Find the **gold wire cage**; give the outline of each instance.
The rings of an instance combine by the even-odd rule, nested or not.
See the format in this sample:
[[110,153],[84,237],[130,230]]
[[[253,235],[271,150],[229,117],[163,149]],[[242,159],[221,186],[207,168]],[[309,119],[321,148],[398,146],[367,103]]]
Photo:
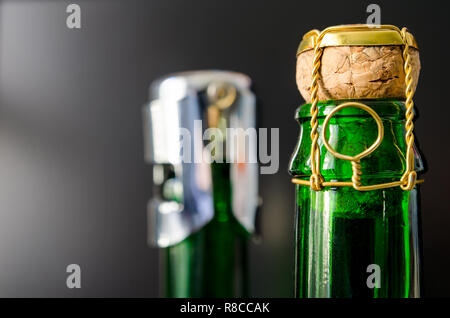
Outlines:
[[[382,189],[400,186],[405,191],[412,190],[416,184],[424,182],[422,180],[418,180],[414,165],[414,135],[413,110],[414,106],[413,97],[414,93],[413,86],[412,69],[409,51],[410,46],[417,48],[417,45],[413,37],[406,28],[401,29],[390,25],[347,25],[326,28],[322,32],[315,30],[308,32],[303,38],[308,40],[302,42],[296,55],[307,49],[314,49],[311,89],[311,130],[310,134],[311,140],[311,175],[309,180],[305,180],[295,177],[291,181],[296,184],[310,186],[312,190],[319,191],[326,187],[351,187],[359,191],[366,191]],[[350,161],[352,165],[352,182],[330,181],[325,181],[320,172],[320,151],[318,143],[319,136],[318,129],[318,81],[322,55],[325,46],[323,42],[326,35],[336,32],[347,31],[368,31],[366,30],[387,31],[387,32],[377,34],[383,38],[384,45],[390,45],[399,43],[404,46],[402,53],[404,62],[405,80],[406,111],[405,115],[406,119],[405,126],[406,131],[405,138],[407,144],[406,163],[406,168],[400,180],[392,182],[369,185],[362,185],[361,180],[362,173],[360,161],[376,150],[383,140],[384,132],[382,120],[372,108],[360,102],[346,102],[339,105],[330,112],[324,120],[321,137],[324,145],[331,154],[340,159]],[[349,156],[336,152],[329,144],[327,138],[327,129],[330,119],[340,110],[349,107],[359,108],[369,113],[377,123],[378,137],[370,147],[355,156]],[[363,33],[355,34],[361,44],[373,45]]]

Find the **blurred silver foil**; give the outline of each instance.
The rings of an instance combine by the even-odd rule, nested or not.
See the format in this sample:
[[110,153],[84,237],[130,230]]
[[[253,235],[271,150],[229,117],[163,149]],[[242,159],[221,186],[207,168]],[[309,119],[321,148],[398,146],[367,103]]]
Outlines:
[[[210,162],[186,162],[186,154],[190,154],[192,158],[210,155],[210,150],[206,149],[203,134],[205,130],[220,123],[221,128],[242,128],[241,134],[248,129],[256,131],[256,102],[254,94],[250,91],[251,79],[244,74],[226,71],[207,70],[172,74],[157,80],[150,85],[150,102],[144,105],[144,128],[145,160],[153,165],[154,194],[148,205],[148,241],[151,246],[167,247],[180,242],[194,232],[200,229],[211,220],[214,215],[211,169]],[[253,233],[255,229],[255,218],[258,205],[258,165],[255,160],[236,160],[236,154],[225,153],[225,157],[230,161],[230,178],[232,189],[232,204],[234,216],[249,233]],[[216,104],[211,96],[225,91],[235,93],[231,102],[218,112],[210,106]],[[247,142],[245,136],[236,139],[238,149],[245,149],[248,158],[257,158],[257,142]],[[186,143],[182,143],[187,131],[191,138],[186,150]],[[198,122],[202,121],[200,135]]]

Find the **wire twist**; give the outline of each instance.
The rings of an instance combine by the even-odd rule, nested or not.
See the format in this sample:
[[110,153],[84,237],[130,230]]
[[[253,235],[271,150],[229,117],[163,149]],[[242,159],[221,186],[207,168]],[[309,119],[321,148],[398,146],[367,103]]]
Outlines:
[[405,83],[406,87],[405,91],[406,99],[406,111],[405,115],[406,119],[405,125],[406,131],[405,139],[407,144],[406,163],[406,169],[401,179],[405,184],[400,187],[404,190],[411,190],[415,186],[415,182],[417,175],[414,169],[414,133],[413,135],[414,125],[413,121],[414,117],[413,87],[412,68],[410,58],[408,41],[407,40],[407,28],[402,28],[401,33],[404,42],[403,57],[404,61]]
[[362,176],[360,160],[353,160],[355,161],[351,161],[353,174],[352,177],[352,182],[354,187],[357,188],[361,186],[361,174]]
[[321,37],[320,33],[316,40],[314,51],[314,55],[312,75],[311,90],[311,106],[310,110],[311,116],[311,130],[310,135],[312,143],[311,144],[311,170],[312,174],[310,178],[310,185],[313,190],[318,191],[322,189],[323,178],[320,173],[320,150],[318,144],[319,135],[318,130],[318,106],[317,108],[318,101],[318,87],[319,71],[321,64],[321,58],[323,50],[320,46]]

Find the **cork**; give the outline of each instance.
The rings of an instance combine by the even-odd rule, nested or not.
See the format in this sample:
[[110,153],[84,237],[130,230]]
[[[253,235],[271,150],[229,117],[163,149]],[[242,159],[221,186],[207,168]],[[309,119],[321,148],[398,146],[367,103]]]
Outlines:
[[[319,87],[318,94],[319,100],[340,99],[359,99],[388,98],[405,99],[405,80],[404,63],[401,46],[338,46],[324,48],[322,57],[318,83]],[[298,88],[306,102],[310,102],[311,90],[311,82],[314,50],[309,50],[300,54],[297,59],[296,80]],[[412,69],[413,89],[415,91],[418,81],[420,70],[420,61],[418,49],[410,47],[409,52]]]

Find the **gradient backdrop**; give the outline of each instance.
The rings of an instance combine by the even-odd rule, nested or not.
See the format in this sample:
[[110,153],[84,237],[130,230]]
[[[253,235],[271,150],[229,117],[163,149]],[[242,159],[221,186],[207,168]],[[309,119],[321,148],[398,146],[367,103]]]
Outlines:
[[[259,127],[280,127],[280,171],[275,175],[263,175],[259,181],[264,202],[262,218],[262,242],[251,246],[251,289],[254,296],[292,296],[294,189],[287,173],[287,166],[297,138],[298,128],[293,118],[295,109],[302,101],[295,84],[295,53],[302,34],[311,29],[346,23],[364,23],[367,17],[366,8],[370,1],[260,1],[212,0],[37,1],[0,1],[0,297],[52,296],[57,297],[101,296],[124,297],[158,297],[158,251],[146,246],[146,204],[151,194],[151,168],[143,162],[141,106],[148,99],[148,84],[161,75],[184,70],[214,68],[241,71],[251,76],[259,101]],[[450,90],[448,52],[448,11],[427,1],[373,1],[382,7],[382,23],[409,27],[418,40],[421,50],[422,70],[416,101],[420,114],[415,131],[429,167],[422,193],[423,197],[424,284],[426,296],[450,296],[450,224],[449,161],[450,107],[446,104]],[[69,30],[66,26],[66,6],[73,1],[82,8],[82,30]],[[71,290],[66,287],[66,266],[73,262],[82,267],[82,289]]]

